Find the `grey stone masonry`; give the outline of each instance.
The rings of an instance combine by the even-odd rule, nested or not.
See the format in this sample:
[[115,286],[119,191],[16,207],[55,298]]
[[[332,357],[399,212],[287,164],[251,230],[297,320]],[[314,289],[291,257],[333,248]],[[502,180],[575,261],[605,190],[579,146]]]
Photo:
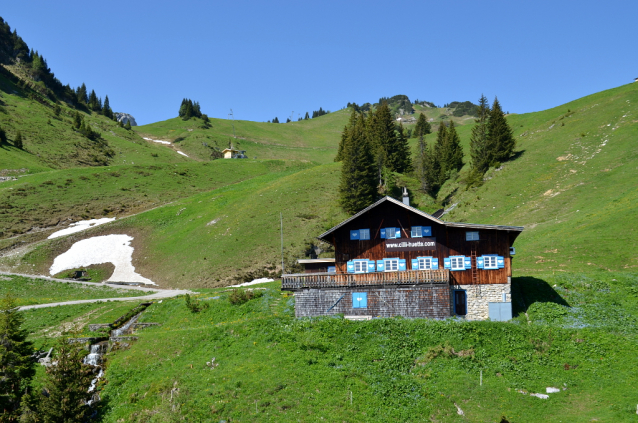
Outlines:
[[[467,297],[467,315],[464,317],[468,320],[486,320],[489,316],[489,307],[488,303],[493,302],[511,302],[511,283],[504,284],[465,285],[453,285],[451,290],[465,290]],[[452,299],[450,312],[454,313]],[[503,294],[505,294],[505,301],[503,301]]]
[[[431,318],[442,319],[451,316],[451,298],[449,285],[437,284],[404,287],[355,287],[327,289],[306,289],[295,292],[295,317],[306,317],[341,314],[352,316],[391,317],[399,315],[412,318]],[[353,308],[352,293],[367,293],[367,308]]]

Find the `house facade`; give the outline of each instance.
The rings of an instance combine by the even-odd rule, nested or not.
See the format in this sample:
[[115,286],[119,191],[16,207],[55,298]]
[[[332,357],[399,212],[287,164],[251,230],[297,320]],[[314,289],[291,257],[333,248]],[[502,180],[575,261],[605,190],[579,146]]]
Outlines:
[[296,317],[338,314],[363,318],[396,316],[434,318],[444,318],[456,315],[471,320],[507,320],[511,318],[511,284],[513,243],[524,227],[446,222],[390,197],[385,197],[377,202],[317,237],[333,245],[335,250],[334,272],[324,272],[282,275],[282,289],[293,291],[296,298]]

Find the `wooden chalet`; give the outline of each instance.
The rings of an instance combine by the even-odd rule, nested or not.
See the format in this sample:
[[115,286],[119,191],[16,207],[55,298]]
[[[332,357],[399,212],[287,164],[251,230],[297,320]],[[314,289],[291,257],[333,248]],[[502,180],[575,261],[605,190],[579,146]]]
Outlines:
[[511,316],[511,284],[513,243],[524,227],[447,222],[410,206],[406,196],[402,202],[389,197],[385,197],[319,236],[318,238],[333,245],[335,250],[334,272],[319,272],[282,275],[282,290],[293,291],[296,298],[296,317],[326,315],[342,313],[348,317],[359,318],[402,316],[408,317],[441,318],[457,316],[473,320],[509,320]]

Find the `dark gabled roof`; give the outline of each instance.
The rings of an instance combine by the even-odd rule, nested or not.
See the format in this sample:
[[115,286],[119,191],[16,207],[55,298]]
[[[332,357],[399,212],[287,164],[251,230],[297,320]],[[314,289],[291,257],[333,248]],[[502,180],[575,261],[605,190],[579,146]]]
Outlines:
[[325,232],[317,237],[319,239],[326,240],[324,238],[336,230],[340,228],[383,203],[388,201],[404,208],[414,213],[445,226],[473,229],[486,229],[522,232],[525,227],[517,226],[489,225],[483,224],[475,224],[459,222],[445,222],[429,214],[408,205],[391,197],[386,196],[369,206]]

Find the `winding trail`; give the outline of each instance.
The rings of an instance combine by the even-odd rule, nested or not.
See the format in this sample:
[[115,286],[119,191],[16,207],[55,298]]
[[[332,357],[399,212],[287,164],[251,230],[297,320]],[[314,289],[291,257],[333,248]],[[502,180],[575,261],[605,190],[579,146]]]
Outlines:
[[165,289],[141,287],[142,286],[112,284],[108,283],[101,283],[77,281],[52,278],[44,276],[15,273],[1,272],[0,270],[0,275],[11,276],[19,276],[34,279],[42,279],[56,282],[81,284],[93,286],[108,286],[114,288],[140,291],[149,294],[135,297],[122,297],[98,299],[78,300],[23,306],[18,310],[25,310],[59,306],[62,305],[68,305],[114,301],[145,301],[152,300],[175,297],[180,295],[189,294],[193,294],[193,292],[186,290]]

